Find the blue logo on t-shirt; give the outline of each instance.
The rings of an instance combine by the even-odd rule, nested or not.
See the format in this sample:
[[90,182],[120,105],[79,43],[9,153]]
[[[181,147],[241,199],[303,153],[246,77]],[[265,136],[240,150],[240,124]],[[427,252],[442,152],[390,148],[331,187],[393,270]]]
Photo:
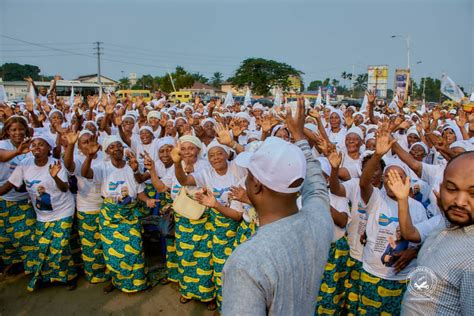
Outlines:
[[33,180],[31,181],[25,180],[25,183],[28,188],[31,188],[33,185],[41,183],[41,180]]
[[118,181],[116,182],[109,182],[109,187],[107,188],[111,191],[115,191],[120,185],[125,183],[125,181]]
[[398,217],[389,217],[384,214],[381,214],[379,217],[379,222],[378,220],[379,225],[383,226],[387,226],[391,224],[392,223],[398,223]]

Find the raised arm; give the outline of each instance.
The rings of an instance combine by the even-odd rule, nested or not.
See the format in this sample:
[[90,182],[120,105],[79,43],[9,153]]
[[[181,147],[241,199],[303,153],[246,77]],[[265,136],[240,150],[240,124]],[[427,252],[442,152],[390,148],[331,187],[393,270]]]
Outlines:
[[421,242],[421,237],[418,231],[413,224],[411,218],[409,211],[409,206],[408,201],[410,189],[410,180],[407,176],[404,183],[399,174],[394,170],[390,170],[388,174],[389,182],[388,180],[388,185],[391,190],[394,194],[397,200],[398,208],[398,213],[400,230],[402,237],[406,240],[413,242]]
[[71,131],[66,134],[67,145],[65,149],[64,158],[63,157],[65,167],[68,171],[72,173],[75,171],[74,154],[74,148],[79,136],[79,132],[75,132]]
[[81,168],[81,173],[82,177],[84,177],[88,179],[93,179],[94,175],[93,170],[91,167],[92,160],[93,160],[100,147],[96,140],[95,141],[90,143],[86,150],[86,159],[85,159]]
[[62,168],[61,163],[58,159],[57,161],[50,165],[49,168],[50,174],[59,190],[63,192],[67,192],[69,188],[68,182],[67,181],[65,182],[60,179],[59,174],[59,173],[61,169]]
[[191,175],[187,175],[184,170],[181,163],[182,159],[181,157],[179,145],[177,145],[171,152],[171,156],[174,163],[175,169],[175,174],[178,181],[182,186],[195,186],[196,182],[193,176]]
[[169,189],[159,178],[158,174],[157,174],[154,162],[149,154],[145,152],[144,156],[144,167],[148,170],[152,184],[157,191],[158,192],[165,192],[169,190]]
[[25,154],[29,152],[29,148],[31,141],[30,139],[25,139],[18,147],[16,150],[8,150],[0,149],[0,162],[7,162],[19,155]]
[[396,140],[390,138],[390,134],[387,129],[380,127],[377,133],[376,147],[375,152],[371,158],[370,158],[362,172],[360,180],[361,196],[364,202],[367,203],[369,201],[373,191],[372,178],[378,167],[383,156],[389,151]]
[[344,186],[340,183],[338,178],[339,174],[339,167],[341,163],[342,159],[342,153],[334,150],[329,154],[328,159],[331,165],[331,173],[329,179],[330,188],[331,192],[332,193],[337,196],[344,197],[346,197],[346,191]]
[[393,153],[397,155],[399,159],[403,161],[406,165],[416,173],[418,177],[421,177],[422,171],[422,163],[413,158],[410,154],[403,149],[398,143],[394,143],[392,147]]

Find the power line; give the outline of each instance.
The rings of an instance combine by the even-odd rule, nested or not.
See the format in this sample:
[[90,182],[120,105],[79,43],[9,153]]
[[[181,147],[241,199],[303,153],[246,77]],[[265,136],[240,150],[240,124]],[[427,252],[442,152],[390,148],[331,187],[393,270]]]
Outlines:
[[53,50],[71,54],[81,56],[92,58],[94,58],[94,56],[84,54],[80,53],[73,52],[66,50],[58,48],[50,47],[46,45],[35,43],[19,39],[4,35],[0,35],[1,37],[16,41],[36,46]]

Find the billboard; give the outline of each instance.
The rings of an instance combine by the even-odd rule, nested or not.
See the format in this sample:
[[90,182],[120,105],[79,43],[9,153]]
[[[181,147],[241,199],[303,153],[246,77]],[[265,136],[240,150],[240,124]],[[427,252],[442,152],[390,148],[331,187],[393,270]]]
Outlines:
[[388,78],[388,65],[376,65],[372,66],[368,66],[368,78],[367,89],[375,91],[377,98],[387,98]]
[[408,90],[410,83],[410,70],[408,69],[396,69],[395,74],[395,86],[394,93],[398,94],[401,98],[406,99],[407,97]]

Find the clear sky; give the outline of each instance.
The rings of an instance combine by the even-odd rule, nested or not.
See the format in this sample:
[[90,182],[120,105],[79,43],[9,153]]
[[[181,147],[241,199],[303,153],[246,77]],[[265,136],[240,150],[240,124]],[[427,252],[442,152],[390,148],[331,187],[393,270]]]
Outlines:
[[209,77],[216,71],[222,72],[226,78],[231,76],[242,60],[249,57],[263,57],[285,62],[306,73],[303,77],[306,84],[313,80],[329,77],[341,80],[340,75],[343,71],[352,72],[353,64],[357,73],[366,72],[368,65],[387,64],[390,68],[389,88],[393,85],[394,68],[406,66],[406,45],[403,38],[391,38],[391,35],[410,35],[412,71],[415,79],[425,75],[439,78],[444,70],[455,81],[470,91],[474,83],[474,0],[370,0],[295,1],[265,0],[176,1],[43,0],[0,0],[0,35],[44,45],[42,48],[0,36],[0,63],[14,62],[38,65],[45,75],[61,74],[68,80],[84,74],[96,73],[97,65],[92,42],[103,41],[102,74],[117,79],[130,73],[160,75],[180,64],[191,72],[200,72]]

